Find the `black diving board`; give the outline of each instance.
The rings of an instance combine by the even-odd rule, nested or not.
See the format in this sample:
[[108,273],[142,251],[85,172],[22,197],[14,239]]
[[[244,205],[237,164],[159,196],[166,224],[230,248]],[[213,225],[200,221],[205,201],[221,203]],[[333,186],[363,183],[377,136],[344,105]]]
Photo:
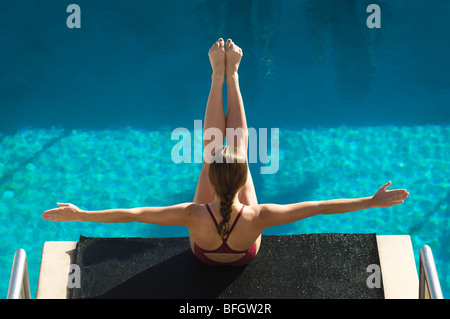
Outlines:
[[220,266],[208,266],[201,263],[191,253],[188,237],[156,238],[95,238],[81,236],[76,249],[76,264],[80,267],[81,283],[80,288],[69,289],[68,297],[74,299],[108,298],[161,299],[352,299],[384,299],[382,279],[380,288],[368,286],[368,278],[373,274],[367,270],[370,265],[380,265],[377,243],[375,234],[348,234],[326,233],[321,234],[287,235],[263,235],[261,248],[255,259],[249,264],[242,267]]

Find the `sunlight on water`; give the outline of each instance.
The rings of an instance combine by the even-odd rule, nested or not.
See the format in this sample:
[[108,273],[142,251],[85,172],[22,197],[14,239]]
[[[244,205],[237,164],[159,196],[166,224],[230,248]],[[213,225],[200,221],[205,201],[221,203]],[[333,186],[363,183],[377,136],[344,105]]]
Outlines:
[[[88,131],[53,129],[25,129],[13,136],[0,134],[0,232],[2,239],[0,246],[1,269],[0,294],[6,296],[13,257],[16,249],[23,248],[27,253],[30,275],[32,295],[36,292],[42,246],[44,241],[77,241],[80,235],[103,237],[160,237],[189,235],[185,228],[134,224],[122,224],[58,223],[45,221],[40,217],[44,210],[54,207],[56,202],[70,202],[84,209],[100,209],[123,207],[168,205],[192,200],[201,164],[174,164],[170,156],[172,148],[176,142],[170,139],[171,130],[147,131],[125,128],[120,130]],[[343,197],[359,197],[372,195],[381,185],[390,180],[393,188],[407,188],[411,197],[402,205],[386,209],[375,209],[357,213],[315,217],[286,226],[275,227],[267,230],[266,234],[282,234],[336,232],[391,234],[411,234],[417,266],[421,245],[428,244],[433,250],[444,295],[448,295],[450,283],[448,264],[450,260],[448,221],[450,216],[449,197],[449,183],[450,126],[423,126],[405,127],[385,126],[380,127],[346,127],[315,129],[280,129],[279,171],[272,175],[258,175],[259,167],[253,173],[260,202],[273,202],[282,203]]]

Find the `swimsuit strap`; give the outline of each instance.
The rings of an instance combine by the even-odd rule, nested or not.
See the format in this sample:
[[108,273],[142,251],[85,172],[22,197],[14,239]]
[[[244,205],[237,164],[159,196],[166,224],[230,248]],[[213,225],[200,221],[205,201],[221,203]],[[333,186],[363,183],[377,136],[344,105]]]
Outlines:
[[[237,222],[242,214],[243,208],[244,210],[245,205],[243,204],[241,209],[238,214],[233,224],[232,225],[228,234],[223,240],[225,242],[227,241],[229,237]],[[216,226],[216,228],[218,228],[218,224],[208,204],[205,205],[208,211]]]
[[208,204],[206,204],[206,207],[208,211],[216,226],[216,228],[218,228],[218,224],[214,216],[214,215],[211,210]]
[[242,205],[242,207],[237,216],[233,224],[232,225],[228,234],[224,240],[225,241],[227,241],[237,222],[241,216],[242,214],[243,209],[245,206],[246,205]]

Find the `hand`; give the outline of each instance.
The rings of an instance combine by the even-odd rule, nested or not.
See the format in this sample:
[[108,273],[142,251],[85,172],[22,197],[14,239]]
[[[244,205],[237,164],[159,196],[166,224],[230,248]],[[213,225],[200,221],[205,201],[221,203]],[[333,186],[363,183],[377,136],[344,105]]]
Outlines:
[[409,194],[405,189],[389,190],[386,189],[392,184],[389,182],[384,185],[372,196],[371,200],[373,204],[373,207],[389,207],[403,203],[404,199],[408,197]]
[[71,221],[77,221],[79,216],[79,214],[81,211],[78,207],[72,204],[68,203],[57,203],[58,207],[60,208],[56,208],[45,211],[42,217],[51,221],[64,221],[62,222]]

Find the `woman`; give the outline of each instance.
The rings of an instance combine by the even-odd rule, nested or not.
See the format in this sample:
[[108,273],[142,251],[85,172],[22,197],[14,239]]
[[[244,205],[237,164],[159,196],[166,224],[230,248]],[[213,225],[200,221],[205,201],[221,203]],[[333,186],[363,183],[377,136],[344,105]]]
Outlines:
[[[320,214],[336,214],[378,207],[388,207],[402,203],[409,195],[405,189],[387,190],[391,182],[384,185],[372,196],[362,198],[304,202],[286,205],[266,204],[258,204],[252,179],[246,159],[248,143],[248,133],[244,108],[239,86],[238,70],[243,51],[229,39],[225,42],[220,38],[210,49],[209,56],[212,69],[212,82],[205,115],[204,130],[211,128],[219,129],[227,139],[227,145],[236,145],[236,147],[223,146],[209,154],[205,153],[205,158],[199,178],[193,202],[164,207],[146,207],[127,209],[113,209],[98,211],[84,211],[74,205],[66,203],[58,203],[58,208],[48,210],[41,216],[52,221],[76,221],[113,223],[126,222],[138,222],[162,225],[180,225],[188,228],[191,248],[195,256],[201,261],[209,265],[229,265],[238,266],[248,264],[256,255],[261,245],[261,234],[265,228],[289,223]],[[224,114],[222,91],[226,79],[228,100],[227,115]],[[241,129],[242,134],[238,134],[231,137],[225,136],[226,128]],[[204,141],[205,149],[211,141]]]

